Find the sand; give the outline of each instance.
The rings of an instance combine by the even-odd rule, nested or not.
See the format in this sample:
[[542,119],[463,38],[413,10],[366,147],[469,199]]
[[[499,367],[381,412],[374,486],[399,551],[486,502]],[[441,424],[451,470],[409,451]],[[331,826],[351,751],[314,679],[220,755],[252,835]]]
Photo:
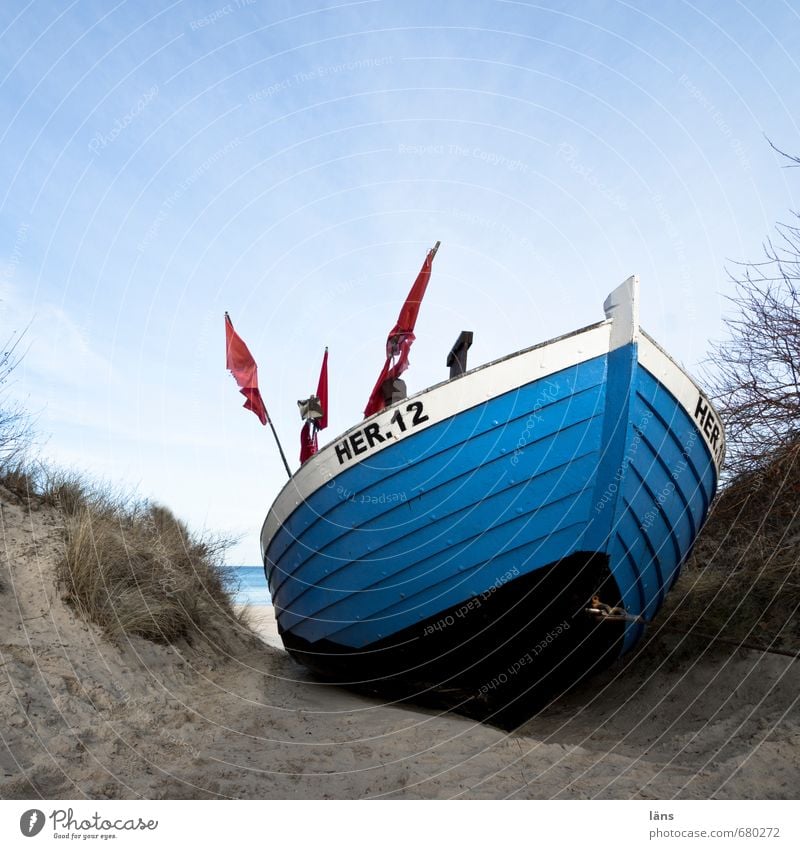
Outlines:
[[565,698],[512,734],[459,717],[381,702],[315,681],[276,646],[270,607],[251,611],[252,621],[264,640],[241,631],[227,656],[198,639],[192,645],[160,646],[135,638],[111,643],[98,628],[81,620],[63,601],[53,574],[62,543],[58,513],[45,507],[29,513],[8,494],[0,493],[0,583],[0,721],[0,797],[5,798],[582,798],[795,798],[800,781],[800,669],[791,658],[737,650],[705,654],[682,663],[666,651],[618,665],[588,687]]
[[268,605],[251,605],[249,606],[237,606],[235,610],[240,611],[246,608],[248,622],[254,633],[266,644],[283,652],[283,644],[279,635],[273,607]]

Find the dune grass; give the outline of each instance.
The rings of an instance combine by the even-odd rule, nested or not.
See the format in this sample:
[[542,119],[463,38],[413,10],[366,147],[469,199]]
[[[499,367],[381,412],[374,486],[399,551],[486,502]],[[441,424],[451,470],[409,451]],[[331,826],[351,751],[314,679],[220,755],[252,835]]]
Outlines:
[[56,574],[68,603],[85,618],[101,626],[109,636],[116,638],[131,634],[159,643],[192,642],[200,636],[211,645],[226,648],[233,633],[242,633],[242,618],[235,613],[232,598],[236,588],[232,570],[225,566],[224,554],[234,540],[214,536],[194,534],[164,506],[115,491],[107,486],[92,484],[78,474],[55,472],[46,467],[18,465],[0,472],[0,485],[32,510],[48,505],[58,510],[63,523],[64,549]]
[[713,507],[710,517],[697,542],[693,554],[655,623],[669,629],[695,635],[702,645],[707,637],[792,653],[800,653],[800,442],[796,442],[774,454],[760,470],[737,476],[723,489]]

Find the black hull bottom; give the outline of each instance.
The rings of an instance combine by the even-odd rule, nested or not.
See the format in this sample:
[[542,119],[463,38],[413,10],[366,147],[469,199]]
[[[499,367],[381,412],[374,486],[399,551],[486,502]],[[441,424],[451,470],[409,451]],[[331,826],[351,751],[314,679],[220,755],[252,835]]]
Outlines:
[[449,709],[508,729],[522,723],[552,700],[620,657],[625,622],[603,620],[585,611],[594,593],[611,606],[620,604],[620,592],[609,571],[605,555],[581,552],[524,576],[509,575],[505,583],[359,651],[327,640],[310,643],[286,633],[281,636],[291,656],[327,680],[384,698],[400,699],[431,707]]

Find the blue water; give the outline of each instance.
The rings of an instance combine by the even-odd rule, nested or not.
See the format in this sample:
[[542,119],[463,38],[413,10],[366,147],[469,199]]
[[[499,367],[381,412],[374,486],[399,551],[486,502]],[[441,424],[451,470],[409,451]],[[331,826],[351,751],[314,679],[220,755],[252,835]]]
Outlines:
[[238,604],[265,605],[271,605],[272,603],[269,593],[263,567],[258,565],[255,566],[241,566],[232,568],[239,585],[238,590],[233,601]]

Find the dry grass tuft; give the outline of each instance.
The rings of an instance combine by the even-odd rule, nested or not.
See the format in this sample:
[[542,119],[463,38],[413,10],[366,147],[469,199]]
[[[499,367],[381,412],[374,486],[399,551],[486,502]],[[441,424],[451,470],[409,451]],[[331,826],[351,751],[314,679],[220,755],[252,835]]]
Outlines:
[[3,486],[9,495],[20,504],[28,505],[32,498],[36,498],[38,493],[35,473],[32,467],[26,463],[18,461],[0,465],[0,486]]
[[81,492],[80,486],[62,485],[58,491],[65,519],[66,552],[58,575],[67,592],[67,598],[84,616],[100,625],[110,636],[135,635],[160,643],[172,643],[181,639],[191,641],[200,635],[213,645],[226,646],[231,631],[238,623],[231,601],[231,572],[224,566],[223,555],[230,542],[222,539],[196,537],[167,509],[158,505],[112,497],[106,492]]
[[40,491],[44,502],[59,509],[64,517],[70,517],[76,514],[91,496],[92,500],[103,500],[96,488],[91,488],[81,476],[74,472],[54,471],[50,469],[44,469],[42,476]]
[[234,540],[194,534],[166,508],[116,491],[106,485],[92,484],[75,472],[55,471],[42,464],[7,464],[0,469],[0,483],[7,491],[7,496],[33,510],[48,506],[58,509],[63,523],[65,546],[57,575],[67,600],[81,615],[101,626],[109,636],[135,635],[158,643],[193,642],[201,638],[215,650],[230,651],[238,638],[252,638],[242,615],[234,611],[232,597],[236,589],[234,574],[224,563],[224,554]]

